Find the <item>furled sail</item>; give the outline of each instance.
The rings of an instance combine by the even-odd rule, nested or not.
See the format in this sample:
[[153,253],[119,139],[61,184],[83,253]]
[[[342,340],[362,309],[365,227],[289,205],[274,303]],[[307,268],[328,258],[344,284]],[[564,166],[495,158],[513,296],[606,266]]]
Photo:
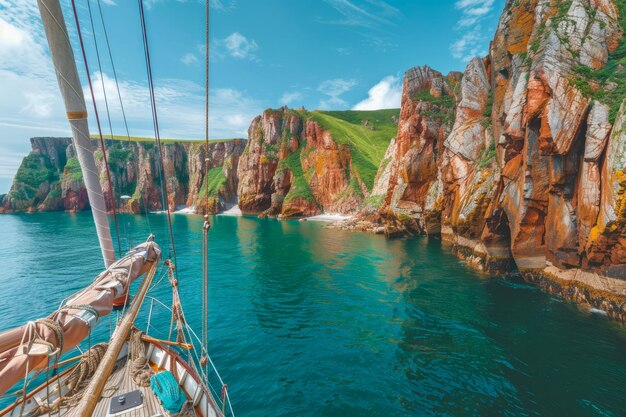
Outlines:
[[29,322],[25,325],[0,334],[0,395],[5,393],[9,388],[26,376],[30,371],[47,367],[50,359],[72,349],[88,336],[100,318],[111,313],[114,300],[125,297],[133,281],[147,272],[154,273],[161,257],[160,247],[153,241],[151,236],[146,242],[137,246],[124,257],[116,262],[95,278],[94,282],[88,287],[69,298],[66,303],[47,317]]
[[81,169],[105,265],[107,268],[115,261],[115,257],[107,215],[107,211],[98,171],[94,158],[94,150],[89,134],[86,105],[71,46],[59,0],[38,0],[40,12],[55,69],[60,90],[65,104],[66,114],[72,130],[72,140]]

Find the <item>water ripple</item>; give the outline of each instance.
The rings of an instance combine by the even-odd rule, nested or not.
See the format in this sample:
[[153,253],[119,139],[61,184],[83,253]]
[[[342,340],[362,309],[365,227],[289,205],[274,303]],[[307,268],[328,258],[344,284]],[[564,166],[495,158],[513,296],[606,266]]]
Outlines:
[[[209,350],[228,385],[238,416],[491,416],[618,416],[626,409],[626,398],[622,392],[626,382],[626,331],[612,322],[545,295],[536,288],[503,278],[487,279],[466,269],[465,265],[443,250],[436,239],[395,239],[326,229],[319,224],[215,216],[210,234]],[[69,214],[45,214],[0,216],[0,246],[5,274],[0,275],[0,284],[8,296],[0,298],[0,330],[48,313],[62,298],[90,282],[102,266],[89,213]],[[175,215],[174,228],[177,241],[180,289],[189,322],[198,329],[201,319],[201,217]],[[124,241],[142,242],[148,233],[146,217],[122,215]],[[170,316],[157,310],[151,331],[166,338]],[[150,225],[167,253],[165,226],[162,216],[150,216]],[[172,296],[165,282],[153,292],[167,303]],[[93,337],[107,337],[110,323],[104,319]]]

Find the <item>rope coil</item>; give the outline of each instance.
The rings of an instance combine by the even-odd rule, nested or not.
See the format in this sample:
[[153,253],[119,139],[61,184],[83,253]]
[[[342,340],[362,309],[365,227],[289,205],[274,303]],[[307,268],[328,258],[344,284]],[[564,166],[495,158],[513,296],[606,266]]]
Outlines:
[[87,386],[90,379],[94,374],[108,347],[108,343],[100,343],[91,347],[88,351],[83,353],[79,363],[73,369],[67,377],[66,382],[69,389],[68,393],[61,398],[61,407],[70,407],[78,405]]
[[146,387],[150,386],[150,379],[151,373],[146,356],[145,347],[142,340],[143,332],[136,330],[130,336],[129,350],[130,368],[130,374],[134,382],[141,387]]

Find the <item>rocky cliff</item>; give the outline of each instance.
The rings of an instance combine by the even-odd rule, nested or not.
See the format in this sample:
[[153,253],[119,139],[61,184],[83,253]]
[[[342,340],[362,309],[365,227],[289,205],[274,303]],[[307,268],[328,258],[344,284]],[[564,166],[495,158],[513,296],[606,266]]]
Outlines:
[[[328,112],[284,109],[266,111],[251,122],[248,142],[237,141],[212,145],[208,182],[203,171],[204,149],[198,144],[171,144],[165,150],[171,208],[181,204],[201,206],[201,187],[207,182],[213,199],[208,211],[214,212],[237,197],[244,214],[296,217],[325,212],[357,213],[355,218],[337,227],[376,231],[387,235],[420,234],[437,235],[471,265],[488,272],[520,270],[524,278],[562,296],[603,309],[609,316],[626,321],[626,4],[621,0],[507,0],[487,56],[471,60],[464,72],[445,75],[427,66],[410,69],[404,76],[401,110]],[[3,198],[3,210],[83,209],[86,197],[69,140],[35,139],[32,153],[25,159],[9,194]],[[154,157],[149,144],[112,142],[107,144],[117,194],[131,194],[130,206],[135,212],[160,208]]]
[[365,203],[369,203],[375,189],[376,173],[385,155],[385,151],[396,132],[398,110],[329,112],[294,110],[284,107],[277,110],[269,109],[253,120],[249,129],[249,139],[238,166],[239,188],[239,206],[243,213],[292,217],[313,215],[322,212],[336,212],[347,213],[356,212]]
[[[526,278],[564,296],[605,309],[611,316],[626,320],[626,59],[626,2],[606,0],[508,0],[487,57],[472,59],[461,78],[456,73],[445,76],[427,67],[414,68],[406,72],[397,140],[388,150],[392,157],[389,183],[383,205],[377,213],[365,212],[340,227],[369,229],[389,234],[408,233],[440,234],[458,254],[480,269],[496,271],[518,266]],[[381,166],[379,174],[389,168]]]
[[[210,142],[208,156],[203,142],[180,141],[163,143],[164,168],[167,180],[168,204],[171,211],[180,206],[192,207],[199,212],[216,213],[231,204],[236,204],[237,177],[236,173],[239,159],[245,147],[245,140],[236,140]],[[82,174],[70,138],[31,138],[32,151],[23,161],[19,168],[10,191],[1,199],[0,212],[35,211],[52,211],[56,210],[79,211],[88,208],[87,194],[82,178]],[[111,174],[114,193],[109,189],[103,155],[100,150],[95,152],[96,163],[100,171],[101,181],[108,207],[112,208],[112,196],[116,198],[116,206],[123,211],[142,212],[159,210],[163,207],[156,149],[152,142],[145,140],[105,140],[105,148]],[[209,159],[208,176],[205,171],[205,158]],[[204,188],[208,187],[209,195],[208,208]],[[130,197],[126,202],[120,199],[123,194]]]

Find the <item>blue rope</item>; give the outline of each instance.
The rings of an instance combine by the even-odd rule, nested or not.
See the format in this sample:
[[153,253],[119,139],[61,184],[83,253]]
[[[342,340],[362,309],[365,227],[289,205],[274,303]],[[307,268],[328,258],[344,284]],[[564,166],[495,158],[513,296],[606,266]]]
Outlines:
[[187,399],[184,393],[172,373],[168,371],[164,371],[154,375],[150,379],[150,384],[151,388],[162,404],[164,409],[170,413],[175,414],[180,412]]

